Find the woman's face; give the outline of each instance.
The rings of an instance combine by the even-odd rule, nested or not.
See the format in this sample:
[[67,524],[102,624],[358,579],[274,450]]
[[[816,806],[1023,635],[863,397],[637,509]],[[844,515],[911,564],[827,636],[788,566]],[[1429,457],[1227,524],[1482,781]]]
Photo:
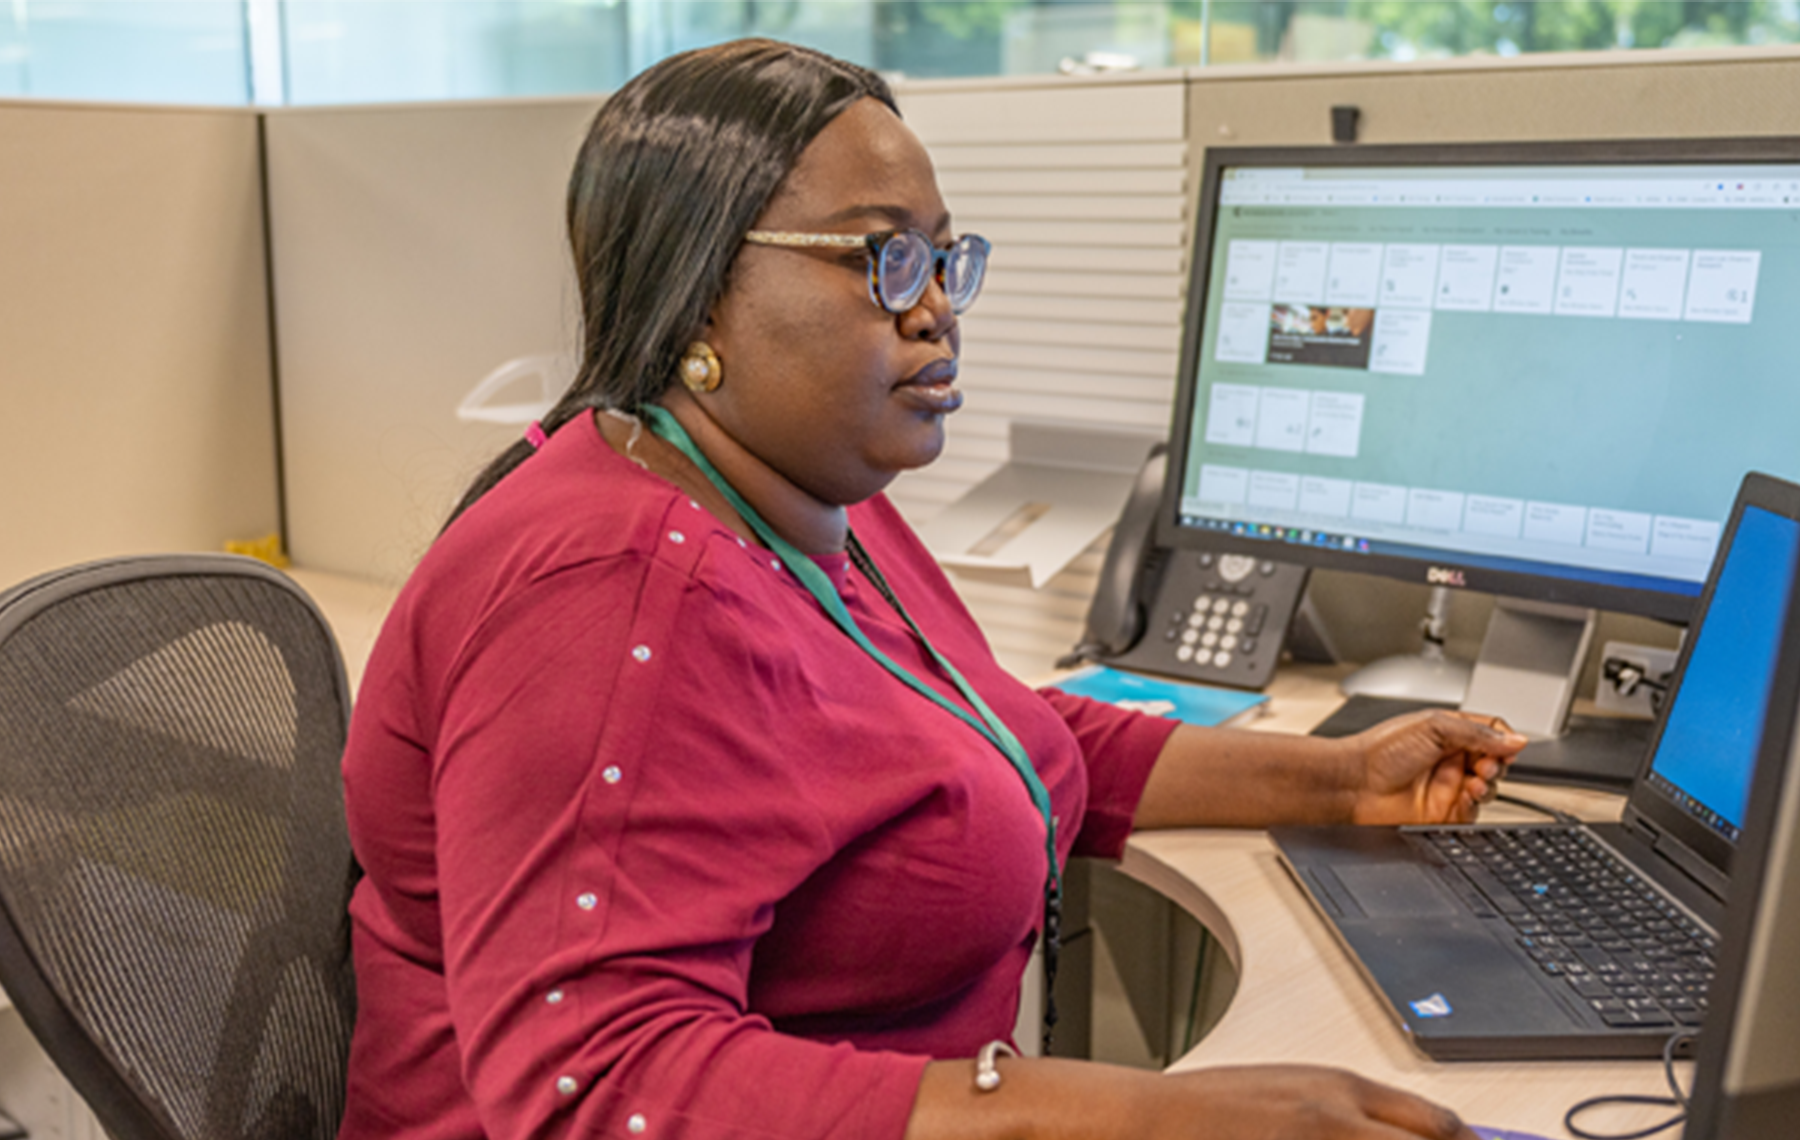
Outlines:
[[[871,302],[867,285],[869,257],[864,249],[798,248],[744,244],[736,255],[724,295],[712,311],[705,337],[722,361],[723,384],[700,402],[712,419],[748,451],[818,500],[838,506],[858,502],[882,490],[899,472],[931,463],[944,445],[944,418],[963,402],[955,382],[960,335],[943,290],[934,280],[916,307],[895,315]],[[898,117],[877,100],[864,99],[841,114],[810,143],[755,225],[758,230],[857,235],[913,227],[943,246],[952,238],[949,216],[924,147]]]

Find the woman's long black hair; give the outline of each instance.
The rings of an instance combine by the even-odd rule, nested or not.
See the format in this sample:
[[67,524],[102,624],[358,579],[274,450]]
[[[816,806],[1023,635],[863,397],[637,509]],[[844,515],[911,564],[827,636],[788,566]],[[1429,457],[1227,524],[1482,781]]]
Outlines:
[[[876,73],[804,47],[752,38],[671,56],[637,75],[606,101],[594,120],[572,170],[566,217],[582,304],[582,361],[574,383],[540,422],[547,435],[586,411],[607,407],[633,409],[660,396],[673,380],[681,353],[699,335],[710,308],[724,291],[728,270],[743,239],[809,143],[840,113],[862,98],[877,98],[898,113],[891,90]],[[534,452],[532,446],[521,439],[499,455],[474,480],[451,515],[452,521]]]

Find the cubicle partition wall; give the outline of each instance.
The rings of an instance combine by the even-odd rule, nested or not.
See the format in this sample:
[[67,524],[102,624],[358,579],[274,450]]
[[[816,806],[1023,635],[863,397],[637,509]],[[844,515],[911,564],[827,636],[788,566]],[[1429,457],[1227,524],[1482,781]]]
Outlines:
[[256,114],[248,110],[2,102],[0,106],[0,488],[0,587],[62,564],[116,554],[173,549],[218,549],[225,540],[273,533],[279,520]]
[[458,493],[485,461],[523,430],[523,424],[459,420],[457,406],[485,375],[506,362],[532,356],[568,357],[575,348],[579,311],[563,228],[563,197],[569,168],[599,98],[558,100],[278,110],[266,122],[289,542],[298,565],[389,582],[404,578],[442,524]]
[[[1185,85],[1179,72],[1145,77],[1040,80],[1034,83],[918,83],[900,87],[902,113],[930,150],[958,230],[981,233],[995,243],[989,279],[979,303],[963,318],[963,382],[968,403],[951,421],[945,454],[935,465],[900,478],[889,493],[911,522],[923,523],[1008,459],[1008,428],[1016,418],[1082,427],[1113,426],[1160,436],[1167,431],[1179,343],[1186,237]],[[1001,659],[1021,675],[1040,674],[1075,642],[1100,563],[1097,549],[1037,590],[965,573],[956,582]]]

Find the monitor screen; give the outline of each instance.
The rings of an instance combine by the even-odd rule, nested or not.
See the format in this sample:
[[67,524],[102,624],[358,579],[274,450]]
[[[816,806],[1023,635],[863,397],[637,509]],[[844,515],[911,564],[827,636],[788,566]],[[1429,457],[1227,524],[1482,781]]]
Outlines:
[[1800,318],[1800,139],[1207,150],[1200,187],[1169,481],[1159,535],[1166,545],[1212,547],[1506,595],[1686,620],[1702,587],[1738,482],[1748,469],[1800,477],[1800,384],[1794,381],[1794,333]]
[[1800,521],[1753,504],[1743,507],[1701,625],[1696,631],[1652,756],[1648,780],[1675,809],[1709,831],[1734,844],[1739,840],[1750,794],[1750,785],[1769,705],[1786,609],[1800,555]]

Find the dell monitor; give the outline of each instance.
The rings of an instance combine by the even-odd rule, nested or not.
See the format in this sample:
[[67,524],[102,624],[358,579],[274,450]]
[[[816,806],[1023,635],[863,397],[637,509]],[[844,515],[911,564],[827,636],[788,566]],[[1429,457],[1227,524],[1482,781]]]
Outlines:
[[1534,736],[1559,734],[1599,609],[1684,623],[1702,589],[1733,495],[1746,470],[1800,478],[1800,138],[1207,149],[1198,190],[1183,345],[1158,542],[1495,594],[1497,606],[1464,703],[1503,714]]

